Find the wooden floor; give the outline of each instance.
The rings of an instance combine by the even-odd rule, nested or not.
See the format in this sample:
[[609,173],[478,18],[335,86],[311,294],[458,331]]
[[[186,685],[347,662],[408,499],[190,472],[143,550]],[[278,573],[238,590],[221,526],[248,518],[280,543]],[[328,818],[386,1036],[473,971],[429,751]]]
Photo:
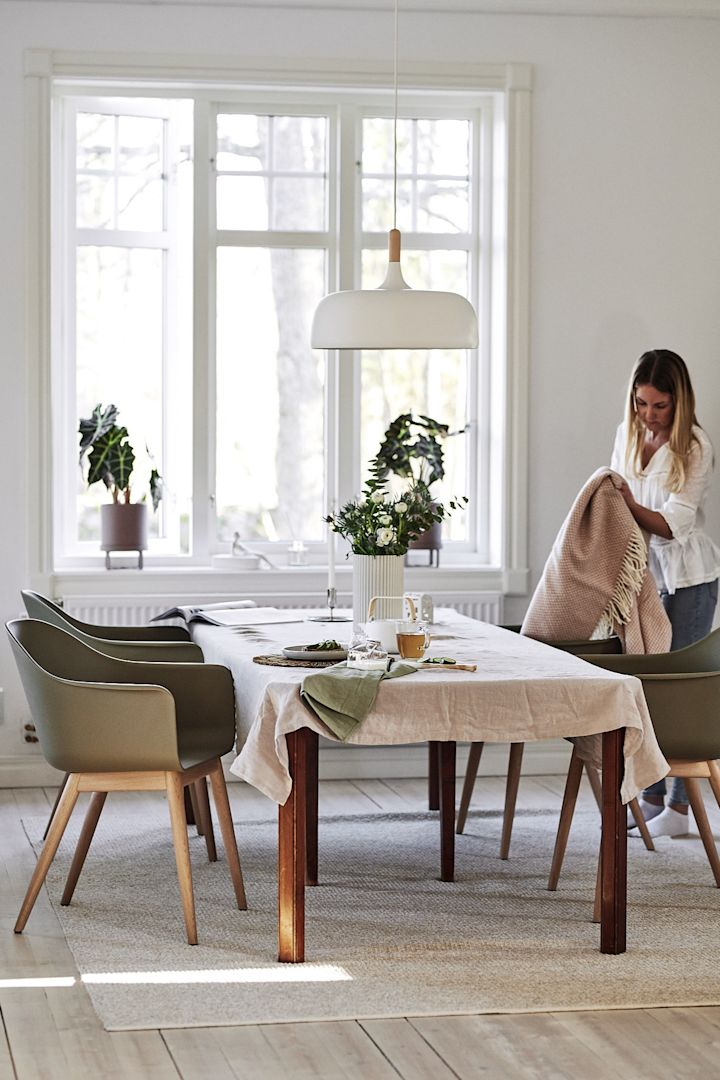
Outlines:
[[[11,931],[35,859],[22,828],[21,817],[48,812],[55,792],[41,789],[0,789],[1,878],[0,897],[2,979],[38,979],[37,987],[0,987],[0,1079],[127,1078],[135,1080],[192,1080],[346,1078],[369,1080],[403,1077],[412,1080],[547,1078],[649,1080],[660,1073],[671,1078],[714,1077],[720,1072],[720,1007],[634,1010],[522,1015],[495,1015],[228,1027],[222,1028],[107,1033],[101,1028],[82,985],[47,987],[42,981],[78,974],[44,890],[22,937]],[[361,813],[426,808],[426,786],[421,780],[391,781],[327,781],[321,784],[321,813]],[[558,811],[563,781],[561,777],[526,777],[521,782],[519,806]],[[235,820],[266,818],[273,809],[261,795],[241,783],[230,785]],[[482,777],[473,806],[502,806],[503,780]],[[128,800],[156,799],[155,795],[115,795]],[[583,789],[582,801],[592,797]]]

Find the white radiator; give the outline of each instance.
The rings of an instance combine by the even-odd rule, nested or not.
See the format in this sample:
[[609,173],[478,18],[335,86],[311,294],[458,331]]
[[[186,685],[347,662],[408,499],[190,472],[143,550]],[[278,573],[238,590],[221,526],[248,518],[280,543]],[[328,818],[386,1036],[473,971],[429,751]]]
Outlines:
[[[135,596],[85,595],[71,595],[63,598],[63,607],[70,615],[89,623],[113,625],[146,624],[152,617],[177,604],[177,597],[158,595]],[[490,623],[502,622],[502,594],[495,592],[452,593],[436,592],[432,594],[435,607],[450,607],[468,616]],[[275,597],[260,596],[252,597],[259,604],[288,608],[320,608],[324,606],[315,593],[311,596],[302,594],[290,597],[282,601]],[[183,596],[182,604],[197,605],[247,598],[239,596],[201,594],[196,596]]]

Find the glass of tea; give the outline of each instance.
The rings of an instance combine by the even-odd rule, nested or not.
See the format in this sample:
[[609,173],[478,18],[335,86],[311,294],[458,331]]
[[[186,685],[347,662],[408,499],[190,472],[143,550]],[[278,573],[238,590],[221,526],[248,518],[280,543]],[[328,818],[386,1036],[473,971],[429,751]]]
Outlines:
[[396,621],[396,636],[398,651],[402,659],[422,660],[430,642],[430,636],[424,624],[408,620]]

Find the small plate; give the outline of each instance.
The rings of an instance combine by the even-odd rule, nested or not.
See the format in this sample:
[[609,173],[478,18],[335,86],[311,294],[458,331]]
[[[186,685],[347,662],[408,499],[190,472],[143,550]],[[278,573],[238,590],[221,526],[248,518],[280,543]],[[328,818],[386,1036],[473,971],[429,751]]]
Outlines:
[[285,647],[282,651],[283,655],[289,659],[304,660],[325,660],[335,662],[341,661],[347,659],[347,652],[345,649],[325,650],[318,650],[309,648],[306,646],[296,645]]

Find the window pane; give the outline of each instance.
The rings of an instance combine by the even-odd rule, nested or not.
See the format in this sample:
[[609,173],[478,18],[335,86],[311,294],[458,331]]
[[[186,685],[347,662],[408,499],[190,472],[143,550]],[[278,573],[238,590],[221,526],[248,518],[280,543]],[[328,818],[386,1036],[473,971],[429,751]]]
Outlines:
[[468,121],[445,119],[419,119],[416,126],[417,148],[417,164],[418,172],[423,173],[450,175],[467,178],[469,174],[469,149],[470,125]]
[[115,118],[109,115],[78,112],[76,123],[76,157],[77,169],[112,170],[114,166],[115,126]]
[[469,207],[468,203],[469,187],[466,182],[444,181],[420,181],[417,186],[416,227],[419,232],[469,232]]
[[217,226],[221,229],[325,230],[327,215],[327,117],[263,116],[219,114],[217,120]]
[[[468,121],[419,119],[401,120],[398,125],[397,176],[397,224],[402,231],[442,232],[467,232],[469,228],[469,150],[470,126]],[[363,193],[363,229],[367,231],[386,231],[392,226],[393,206],[393,122],[386,118],[370,118],[363,121],[362,189]]]
[[[136,454],[132,487],[134,502],[147,490],[152,465],[148,452],[152,455],[158,468],[162,473],[162,253],[154,250],[88,246],[77,249],[77,292],[77,401],[78,419],[89,415],[96,404],[118,406],[120,423],[128,428],[130,442]],[[96,483],[90,490],[81,485],[78,495],[78,539],[99,539],[99,505],[109,499],[104,486]]]
[[218,176],[217,185],[217,224],[219,229],[236,230],[267,230],[268,223],[267,179],[263,176],[228,176]]
[[90,174],[80,175],[77,181],[77,227],[82,228],[112,228],[114,212],[115,182],[114,176],[98,176]]
[[325,269],[323,252],[311,250],[221,248],[218,252],[217,281],[217,425],[216,500],[219,542],[228,543],[236,530],[244,540],[320,540],[323,534],[324,354],[309,348],[311,315],[324,292]]
[[163,120],[155,117],[120,116],[118,122],[118,166],[122,173],[143,173],[158,176],[162,169]]
[[219,114],[217,118],[217,153],[216,166],[218,173],[226,170],[241,171],[255,171],[266,167],[269,118],[264,116],[237,114]]
[[120,176],[118,182],[118,228],[126,230],[149,231],[162,231],[164,223],[163,198],[163,181],[161,177],[139,176],[126,177]]
[[273,185],[273,197],[272,228],[279,230],[323,230],[325,226],[325,179],[277,178]]

